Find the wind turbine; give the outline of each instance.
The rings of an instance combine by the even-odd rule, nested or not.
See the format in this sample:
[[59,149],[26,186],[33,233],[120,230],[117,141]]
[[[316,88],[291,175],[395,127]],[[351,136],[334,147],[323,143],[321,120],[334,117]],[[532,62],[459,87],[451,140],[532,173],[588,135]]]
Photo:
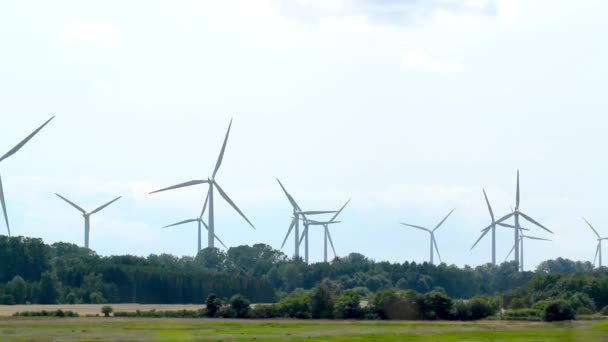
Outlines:
[[517,245],[521,246],[520,247],[520,257],[519,268],[523,273],[524,267],[524,239],[538,240],[543,241],[550,241],[552,240],[548,239],[536,237],[525,235],[524,236],[523,231],[519,237],[519,242],[515,243],[505,259],[505,261],[508,259],[511,254],[516,248]]
[[[207,201],[205,201],[203,208],[199,217],[182,221],[169,225],[162,227],[164,228],[168,228],[177,226],[189,223],[197,222],[198,226],[198,245],[197,254],[201,251],[202,247],[202,233],[201,235],[203,225],[208,232],[209,228],[208,225],[204,222],[203,217],[206,209]],[[217,235],[214,236],[218,241],[224,248],[228,249],[226,245],[221,241]]]
[[[484,197],[492,220],[490,225],[482,230],[482,234],[481,235],[471,248],[471,250],[478,244],[487,233],[491,230],[492,234],[492,265],[496,266],[496,226],[511,228],[515,229],[515,226],[504,223],[502,223],[513,215],[513,213],[504,216],[496,221],[494,214],[486,193],[484,188],[483,190]],[[527,230],[529,229],[521,228],[523,230]]]
[[[312,215],[332,213],[337,213],[334,211],[302,211],[301,207],[297,203],[293,197],[287,191],[278,178],[277,180],[278,182],[289,201],[292,207],[293,211],[293,218],[283,242],[281,246],[281,250],[283,248],[291,232],[295,226],[294,239],[294,259],[298,259],[299,257],[300,236],[299,231],[299,223],[300,217],[306,219],[306,215]],[[305,248],[305,262],[308,263],[308,248]],[[306,237],[306,247],[308,244],[308,240]]]
[[[334,215],[329,221],[323,222],[304,218],[303,220],[305,225],[305,228],[299,243],[301,244],[304,237],[306,237],[306,241],[308,240],[308,226],[324,226],[324,262],[328,263],[328,252],[327,248],[329,239],[335,258],[337,256],[332,239],[330,234],[329,227],[330,224],[336,224],[342,221],[335,221],[336,219],[351,200],[350,198]],[[306,243],[305,248],[308,249],[308,244]]]
[[216,237],[215,233],[214,218],[214,189],[216,189],[223,198],[233,209],[237,211],[242,218],[255,230],[254,226],[244,214],[230,198],[215,179],[215,178],[223,160],[227,142],[231,128],[232,120],[231,120],[214,170],[211,177],[206,180],[194,180],[182,183],[172,186],[151,192],[150,194],[162,192],[170,190],[202,184],[208,184],[209,186],[203,210],[203,213],[208,202],[209,207],[208,220],[208,247],[214,247],[214,242]]
[[84,218],[85,238],[84,236],[85,242],[85,248],[89,248],[89,243],[90,221],[90,216],[102,210],[113,203],[121,198],[123,196],[120,196],[107,203],[88,213],[83,209],[74,203],[62,196],[56,193],[56,197],[57,196],[82,213]]
[[[17,152],[30,140],[41,130],[52,120],[53,120],[55,116],[53,116],[49,119],[19,143],[0,158],[0,163],[11,156]],[[8,233],[8,237],[11,235],[9,222],[4,194],[1,177],[0,178],[0,204],[1,204]]]
[[515,208],[513,212],[504,216],[500,219],[482,230],[482,234],[473,247],[490,231],[495,224],[498,224],[512,217],[514,218],[514,225],[512,226],[514,229],[514,239],[515,259],[516,263],[520,264],[519,237],[521,228],[520,221],[520,217],[537,226],[552,234],[553,232],[539,223],[528,215],[523,212],[519,209],[520,201],[520,193],[519,170],[517,172],[516,199],[516,204]]
[[426,231],[430,234],[430,263],[433,264],[434,262],[434,253],[433,249],[435,249],[437,252],[440,261],[441,263],[441,259],[439,251],[434,234],[434,233],[447,219],[453,212],[456,209],[452,209],[437,226],[431,230],[427,228],[419,226],[406,223],[400,223],[403,225],[407,226]]
[[608,240],[608,237],[602,238],[594,227],[584,218],[583,219],[587,224],[593,231],[597,237],[598,244],[597,245],[596,251],[593,263],[594,266],[598,257],[599,254],[599,260],[598,267],[601,268],[602,266],[602,248],[601,244],[602,240]]

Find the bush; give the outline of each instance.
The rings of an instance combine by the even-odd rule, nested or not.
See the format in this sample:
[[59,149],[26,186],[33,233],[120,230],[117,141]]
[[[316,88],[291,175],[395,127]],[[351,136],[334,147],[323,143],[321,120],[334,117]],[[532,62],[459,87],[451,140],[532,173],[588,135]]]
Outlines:
[[280,310],[278,306],[274,304],[260,304],[254,306],[250,311],[250,317],[256,319],[263,319],[276,318],[281,316]]
[[394,319],[411,320],[420,318],[418,301],[420,296],[414,290],[403,291],[399,291],[392,289],[377,292],[374,297],[370,306],[375,312],[378,317],[382,319]]
[[531,309],[517,309],[515,310],[506,310],[501,316],[502,319],[509,320],[520,320],[537,321],[541,321],[542,311]]
[[44,310],[40,311],[31,311],[17,312],[12,315],[15,317],[60,317],[58,318],[67,317],[79,317],[78,313],[71,311],[64,311],[59,309],[55,311],[48,311]]
[[608,316],[608,305],[607,305],[605,306],[604,306],[600,312],[602,315],[607,316]]
[[494,315],[500,308],[500,303],[498,299],[493,297],[485,296],[477,296],[472,298],[469,302],[471,307],[471,320],[477,320],[482,319]]
[[593,315],[594,313],[594,311],[586,307],[578,307],[580,308],[576,309],[576,314],[577,316],[588,315]]
[[113,314],[113,308],[110,306],[106,305],[101,308],[101,311],[104,315],[104,317],[109,317],[112,312]]
[[435,290],[428,293],[424,294],[418,298],[418,304],[420,315],[425,319],[450,319],[451,317],[450,313],[452,306],[452,299],[445,294],[444,292]]
[[250,306],[250,301],[240,294],[235,294],[237,295],[232,296],[229,302],[230,303],[230,307],[234,312],[234,317],[239,318],[245,318],[249,316]]
[[549,303],[545,309],[543,313],[543,320],[550,322],[554,321],[575,320],[575,312],[568,302],[561,300],[556,300]]
[[279,309],[282,315],[286,317],[293,318],[297,318],[302,319],[311,318],[311,307],[310,298],[307,293],[303,291],[299,292],[293,291],[295,292],[286,297],[279,302]]
[[459,320],[465,321],[466,320],[470,320],[472,316],[472,311],[470,302],[462,300],[458,300],[453,303],[453,305],[451,311],[451,315],[452,315],[454,319]]
[[211,317],[215,317],[217,312],[218,312],[222,305],[222,301],[214,294],[209,294],[206,300],[206,316]]
[[334,306],[334,317],[344,319],[359,319],[363,317],[363,313],[360,304],[360,298],[358,294],[353,290],[346,290],[340,295],[336,298]]

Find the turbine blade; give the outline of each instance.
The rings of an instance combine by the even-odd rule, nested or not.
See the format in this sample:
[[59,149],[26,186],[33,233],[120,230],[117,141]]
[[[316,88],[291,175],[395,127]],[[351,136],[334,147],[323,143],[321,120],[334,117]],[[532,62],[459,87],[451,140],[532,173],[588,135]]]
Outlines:
[[86,211],[74,203],[62,196],[56,193],[55,192],[56,196],[57,196],[69,204],[73,207],[80,211],[81,213],[86,214]]
[[328,237],[332,250],[334,254],[334,258],[337,257],[337,256],[334,246],[332,239],[331,234],[328,228]]
[[552,241],[552,240],[544,238],[541,238],[529,236],[524,236],[525,238],[530,239],[537,240],[548,241]]
[[599,240],[600,236],[599,234],[596,230],[583,216],[583,219],[587,224],[593,231],[596,235],[598,238]]
[[7,212],[6,205],[3,188],[1,178],[0,176],[0,203],[2,207],[3,212],[6,225],[8,233],[9,238],[10,236],[10,227]]
[[288,238],[296,223],[297,218],[293,218],[288,230],[283,242],[281,246],[281,248],[282,250]]
[[[481,240],[490,230],[489,228],[484,231],[483,232],[478,239],[473,245],[471,248],[471,251]],[[491,229],[491,226],[490,227]]]
[[204,214],[205,213],[209,198],[210,194],[210,191],[208,190],[204,203],[201,213],[199,217],[201,220]]
[[349,203],[351,200],[350,198],[340,209],[329,221],[331,222],[335,220],[343,210]]
[[14,154],[18,151],[30,140],[41,130],[52,120],[56,117],[52,115],[52,117],[34,131],[23,140],[4,155],[0,158],[0,162],[6,159]]
[[[502,223],[500,223],[496,224],[503,227],[512,228],[510,229],[514,229],[517,228],[513,225]],[[525,231],[530,231],[530,229],[522,227],[521,227],[518,229]]]
[[207,180],[193,180],[187,182],[181,183],[176,185],[150,192],[150,194],[153,194],[166,191],[180,188],[185,187],[202,184],[209,183],[209,181]]
[[298,246],[301,245],[308,230],[308,224],[304,229],[300,237],[298,242]]
[[522,212],[519,212],[525,219],[543,229],[547,231],[548,232],[553,234],[553,232],[536,221],[529,216]]
[[485,189],[483,189],[483,192],[486,203],[492,220],[494,222],[495,219],[494,214],[489,201],[487,195],[485,191]]
[[199,221],[198,219],[189,219],[187,220],[181,221],[173,224],[162,227],[163,228],[168,228],[176,226]]
[[505,259],[505,261],[507,261],[509,257],[514,250],[515,249],[515,245],[513,245],[513,246],[508,254]]
[[[228,248],[214,232],[214,236],[217,241],[226,249],[228,249]],[[205,226],[206,230],[209,230],[209,228],[207,224],[201,219],[200,218],[201,223]],[[199,220],[194,220],[197,221]]]
[[312,215],[325,214],[336,213],[336,211],[299,211],[298,214],[307,215]]
[[230,123],[228,129],[226,133],[224,141],[214,170],[212,178],[213,177],[214,179],[221,165],[225,151],[227,142],[229,135],[232,123],[232,119],[231,118]]
[[437,245],[436,240],[433,233],[432,235],[431,233],[433,244],[434,246],[440,261],[441,262],[442,262],[439,250]]
[[596,263],[597,258],[601,247],[601,245],[599,242],[598,245],[596,249],[595,257],[594,258],[593,265],[597,264]]
[[218,191],[223,198],[241,215],[251,227],[255,230],[254,226],[244,214],[229,197],[220,186],[217,182],[214,181],[214,185],[216,186]]
[[519,169],[517,172],[517,180],[516,197],[516,209],[519,209],[520,199],[520,188],[519,173]]
[[94,214],[102,210],[118,200],[123,196],[120,196],[101,206],[93,211],[88,215],[90,215]]
[[447,219],[454,211],[456,209],[452,209],[446,216],[433,230],[434,231],[438,229]]
[[432,231],[428,229],[423,227],[409,224],[405,223],[400,223],[403,225],[415,228],[429,232],[430,232]]
[[280,186],[287,197],[290,203],[295,210],[300,210],[300,208],[293,197],[289,194],[279,179],[277,177],[277,180]]

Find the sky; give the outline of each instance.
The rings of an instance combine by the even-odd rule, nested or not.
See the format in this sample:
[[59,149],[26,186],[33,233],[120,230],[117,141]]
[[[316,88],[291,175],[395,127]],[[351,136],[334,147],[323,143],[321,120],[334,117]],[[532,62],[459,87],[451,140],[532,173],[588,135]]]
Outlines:
[[[83,216],[53,195],[58,192],[89,211],[119,195],[124,198],[91,218],[91,248],[101,255],[168,253],[193,256],[196,251],[196,226],[162,230],[161,226],[198,216],[207,190],[202,186],[152,195],[148,192],[192,179],[206,179],[213,171],[228,124],[233,119],[232,131],[217,181],[258,229],[254,230],[216,195],[216,233],[229,247],[263,242],[279,249],[291,219],[291,208],[277,183],[278,177],[305,210],[337,210],[348,198],[353,199],[331,231],[338,255],[359,252],[375,260],[422,262],[429,259],[429,234],[400,225],[400,221],[433,228],[453,207],[455,211],[436,234],[443,261],[451,265],[479,265],[490,261],[490,238],[485,238],[472,252],[470,248],[490,219],[481,190],[485,188],[497,216],[508,213],[515,202],[516,171],[521,170],[521,210],[554,231],[554,236],[532,226],[529,234],[554,240],[526,242],[525,269],[533,268],[543,260],[560,257],[592,262],[597,244],[593,233],[582,220],[583,215],[608,237],[606,163],[603,146],[608,146],[605,87],[608,55],[605,1],[421,0],[237,0],[233,1],[53,1],[17,1],[0,3],[0,153],[7,151],[53,114],[57,117],[18,153],[0,164],[0,168],[13,235],[43,238],[48,243],[63,241],[83,245]],[[503,261],[513,244],[513,231],[498,230],[498,260]],[[311,227],[311,261],[322,260],[322,230]],[[291,238],[283,252],[293,255]]]

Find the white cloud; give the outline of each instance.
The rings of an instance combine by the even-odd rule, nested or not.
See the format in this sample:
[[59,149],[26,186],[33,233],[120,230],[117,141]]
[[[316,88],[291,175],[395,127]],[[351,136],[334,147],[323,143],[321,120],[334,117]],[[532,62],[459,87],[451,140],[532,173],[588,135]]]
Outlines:
[[115,46],[123,40],[123,32],[116,24],[110,23],[70,23],[65,25],[59,34],[59,39],[66,44],[82,43],[97,48],[110,48]]
[[411,48],[405,51],[402,56],[402,62],[406,67],[420,69],[433,72],[448,73],[455,73],[463,71],[463,64],[455,60],[434,58],[428,55],[423,49]]

